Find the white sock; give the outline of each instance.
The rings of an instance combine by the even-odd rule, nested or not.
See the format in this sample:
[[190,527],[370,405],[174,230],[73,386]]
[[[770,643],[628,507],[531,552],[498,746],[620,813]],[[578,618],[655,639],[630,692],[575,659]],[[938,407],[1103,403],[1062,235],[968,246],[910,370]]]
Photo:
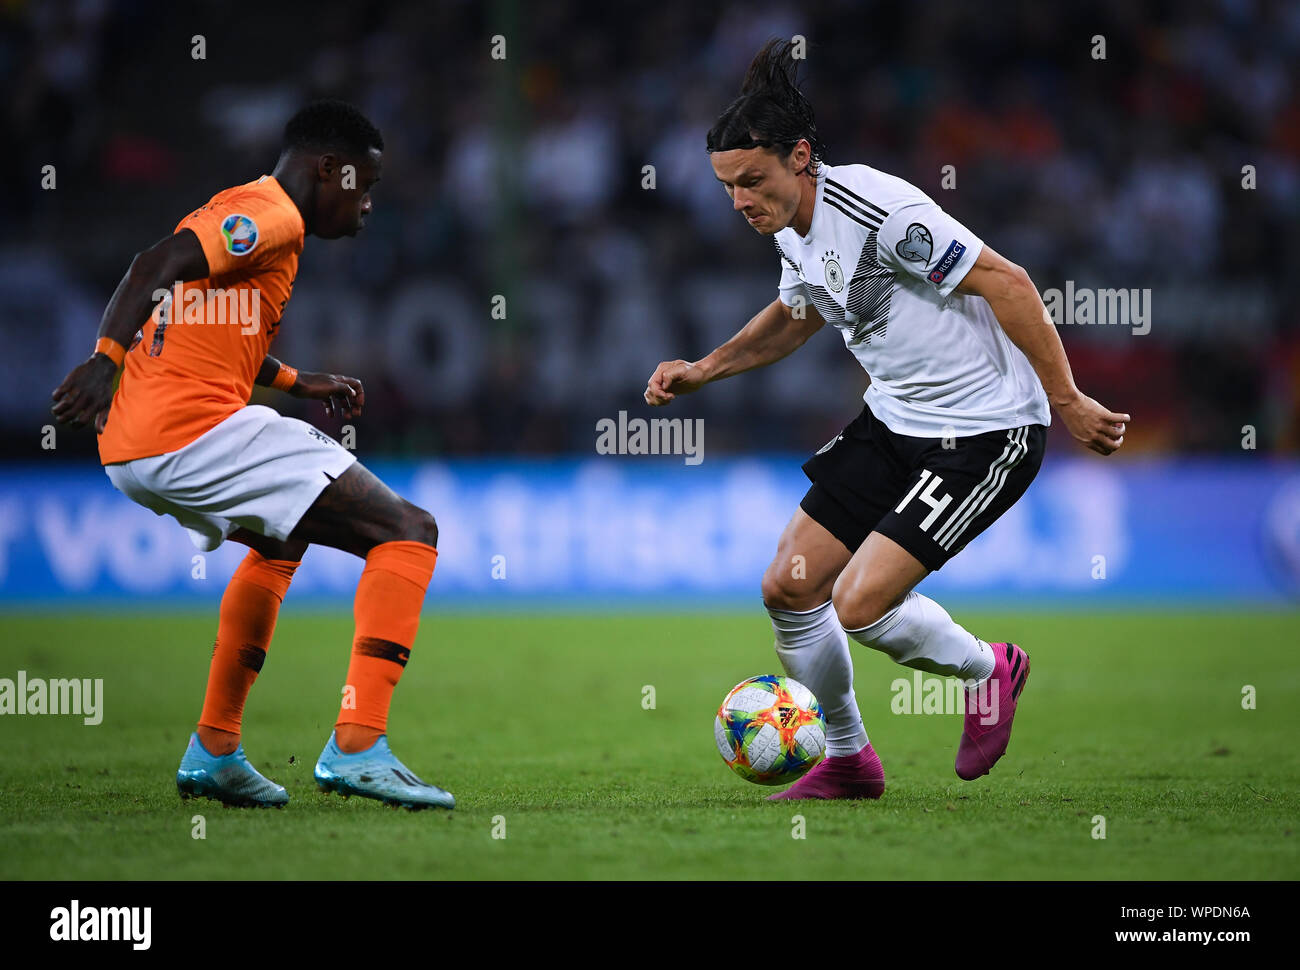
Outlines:
[[858,642],[887,654],[899,664],[935,674],[957,676],[967,681],[983,681],[993,673],[995,658],[992,648],[956,623],[941,605],[914,590],[894,609],[869,626],[845,632]]
[[827,755],[832,757],[851,756],[866,747],[868,741],[854,693],[852,661],[845,632],[839,622],[832,603],[828,602],[812,611],[796,612],[768,608],[775,634],[775,649],[787,675],[810,689],[822,706],[827,725]]

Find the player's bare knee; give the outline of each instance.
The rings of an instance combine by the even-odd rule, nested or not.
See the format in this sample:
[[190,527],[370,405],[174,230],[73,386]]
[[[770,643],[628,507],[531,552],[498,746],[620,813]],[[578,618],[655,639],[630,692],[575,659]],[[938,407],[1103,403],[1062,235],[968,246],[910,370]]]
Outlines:
[[773,609],[790,609],[789,600],[782,578],[775,569],[775,564],[768,567],[761,580],[761,593],[764,604]]
[[833,604],[842,626],[848,630],[857,630],[869,626],[879,620],[888,612],[890,605],[886,598],[868,584],[845,575],[836,582],[832,595]]
[[779,556],[778,560],[770,565],[762,578],[761,589],[764,604],[770,609],[800,611],[813,609],[825,602],[828,597],[808,578],[796,578],[789,570],[781,568]]
[[407,502],[401,528],[402,533],[401,538],[407,541],[419,542],[436,548],[438,539],[438,529],[435,518],[426,511]]

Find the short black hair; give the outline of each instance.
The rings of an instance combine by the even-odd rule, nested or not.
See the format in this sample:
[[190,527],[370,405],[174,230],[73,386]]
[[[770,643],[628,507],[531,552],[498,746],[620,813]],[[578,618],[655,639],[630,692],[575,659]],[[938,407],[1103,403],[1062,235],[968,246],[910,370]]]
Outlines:
[[727,106],[707,134],[706,148],[709,153],[758,147],[775,150],[785,159],[800,139],[807,139],[811,148],[810,173],[814,173],[824,158],[825,147],[818,134],[812,105],[799,89],[796,78],[797,66],[793,57],[791,42],[774,37],[757,53],[746,74],[739,97]]
[[317,100],[300,109],[287,123],[284,130],[284,150],[296,149],[326,151],[339,150],[355,155],[365,155],[370,149],[383,150],[383,138],[377,127],[355,106],[339,100]]

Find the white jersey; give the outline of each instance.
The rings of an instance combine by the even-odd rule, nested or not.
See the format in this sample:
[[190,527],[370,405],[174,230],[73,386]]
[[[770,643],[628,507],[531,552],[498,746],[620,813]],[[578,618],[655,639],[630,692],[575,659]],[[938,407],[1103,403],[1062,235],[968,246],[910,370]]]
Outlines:
[[783,264],[779,298],[789,307],[811,304],[837,329],[872,381],[863,398],[875,416],[895,433],[920,437],[963,436],[1051,421],[1043,386],[1023,353],[1009,340],[984,298],[953,292],[982,252],[983,242],[912,184],[864,165],[821,165],[810,229],[803,238],[790,226],[773,236]]

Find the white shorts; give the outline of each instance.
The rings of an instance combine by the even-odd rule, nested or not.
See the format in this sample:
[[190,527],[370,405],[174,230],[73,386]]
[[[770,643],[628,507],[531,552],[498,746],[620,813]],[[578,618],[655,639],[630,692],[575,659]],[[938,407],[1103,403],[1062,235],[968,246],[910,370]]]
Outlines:
[[239,527],[280,540],[286,539],[325,487],[349,468],[356,459],[352,453],[308,423],[281,415],[269,407],[254,405],[245,407],[176,452],[103,466],[111,482],[122,494],[159,515],[174,515],[200,550],[213,550]]

